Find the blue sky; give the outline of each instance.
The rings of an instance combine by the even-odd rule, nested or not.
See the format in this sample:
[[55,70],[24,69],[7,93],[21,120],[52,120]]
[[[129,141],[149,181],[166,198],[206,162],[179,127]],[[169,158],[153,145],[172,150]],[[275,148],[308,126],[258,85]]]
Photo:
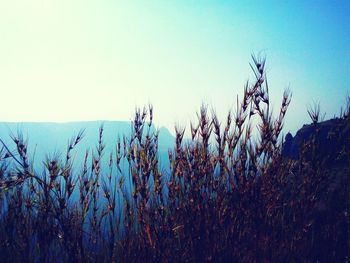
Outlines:
[[196,117],[196,112],[203,101],[214,108],[222,119],[235,104],[236,95],[242,95],[245,82],[253,78],[249,65],[251,53],[261,53],[267,57],[267,67],[271,99],[277,112],[284,88],[290,87],[293,94],[292,102],[287,117],[285,131],[294,131],[308,120],[306,106],[315,101],[321,103],[321,109],[327,113],[327,117],[339,114],[341,105],[345,103],[345,96],[350,90],[347,79],[350,74],[350,6],[350,1],[150,1],[28,0],[0,1],[0,88],[1,100],[0,121],[63,121],[104,119],[111,120],[131,120],[135,107],[153,103],[155,110],[155,121],[160,126],[166,126],[172,131],[175,123],[186,125]]

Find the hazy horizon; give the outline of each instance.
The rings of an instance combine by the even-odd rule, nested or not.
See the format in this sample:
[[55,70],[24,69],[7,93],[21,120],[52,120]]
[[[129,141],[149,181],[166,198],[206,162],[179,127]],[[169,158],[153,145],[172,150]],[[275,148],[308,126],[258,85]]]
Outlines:
[[350,19],[347,15],[350,11],[350,3],[346,1],[318,1],[285,3],[274,1],[236,3],[232,1],[150,1],[146,2],[138,1],[44,1],[14,0],[0,3],[0,89],[3,100],[0,112],[0,122],[61,122],[102,120],[129,121],[133,118],[134,109],[151,103],[154,107],[154,121],[158,127],[166,127],[173,135],[175,122],[188,127],[190,121],[195,119],[202,102],[215,109],[223,122],[229,108],[234,109],[237,94],[242,97],[245,81],[254,79],[249,65],[252,52],[267,57],[267,74],[274,111],[277,113],[284,89],[289,87],[293,93],[292,102],[287,114],[284,132],[295,131],[309,121],[306,110],[307,105],[319,100],[327,119],[339,114],[349,88],[346,77],[350,72]]

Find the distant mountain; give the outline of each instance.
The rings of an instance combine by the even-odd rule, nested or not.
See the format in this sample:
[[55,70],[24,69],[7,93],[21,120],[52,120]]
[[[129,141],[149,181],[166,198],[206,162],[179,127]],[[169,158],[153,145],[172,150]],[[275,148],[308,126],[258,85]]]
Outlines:
[[[77,163],[81,164],[86,150],[94,149],[98,143],[99,129],[102,123],[104,128],[103,135],[103,141],[106,146],[105,151],[105,157],[109,156],[110,152],[114,151],[118,137],[122,139],[124,135],[130,138],[131,130],[131,123],[124,121],[88,121],[86,122],[70,122],[64,123],[42,122],[25,122],[21,123],[13,122],[0,122],[0,138],[9,146],[11,150],[15,150],[15,145],[11,139],[11,135],[16,135],[21,132],[24,138],[28,140],[28,146],[29,158],[34,158],[35,167],[37,168],[41,166],[47,155],[51,156],[60,152],[63,158],[67,147],[68,141],[82,129],[86,130],[83,140],[77,146],[74,152]],[[166,128],[164,127],[159,129],[159,155],[165,166],[168,163],[165,157],[169,148],[173,147],[174,142],[174,138]],[[155,130],[154,126],[151,126],[151,130]]]

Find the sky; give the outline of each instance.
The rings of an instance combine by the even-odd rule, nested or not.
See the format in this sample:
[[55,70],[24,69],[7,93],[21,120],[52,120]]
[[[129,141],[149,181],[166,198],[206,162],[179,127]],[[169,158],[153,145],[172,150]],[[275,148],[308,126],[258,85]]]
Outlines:
[[57,122],[95,120],[131,120],[135,109],[151,103],[154,108],[154,117],[157,127],[166,126],[173,134],[175,123],[186,127],[194,119],[202,103],[215,110],[223,122],[228,110],[235,108],[236,94],[242,96],[245,82],[254,78],[249,65],[252,53],[266,56],[270,95],[276,114],[284,91],[288,86],[294,95],[286,117],[285,132],[294,132],[309,120],[306,109],[309,104],[319,102],[327,117],[338,115],[350,88],[347,80],[350,75],[350,15],[350,1],[210,1],[178,0],[174,1],[58,0],[0,0],[0,121],[52,121]]

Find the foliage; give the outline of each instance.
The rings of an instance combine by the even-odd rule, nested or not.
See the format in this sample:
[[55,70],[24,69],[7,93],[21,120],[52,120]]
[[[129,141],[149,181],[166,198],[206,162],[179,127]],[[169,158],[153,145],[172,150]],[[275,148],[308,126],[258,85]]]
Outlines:
[[[286,159],[281,154],[282,141],[280,137],[284,119],[291,97],[287,90],[284,94],[279,112],[276,118],[271,111],[264,61],[253,57],[252,68],[256,78],[254,82],[246,84],[242,101],[238,103],[235,111],[228,114],[226,121],[222,124],[214,113],[210,117],[205,106],[201,106],[197,123],[190,123],[191,140],[184,140],[184,129],[176,126],[175,147],[169,150],[169,171],[163,171],[159,168],[158,149],[158,133],[150,129],[153,119],[153,107],[138,109],[132,122],[132,137],[117,140],[115,150],[109,157],[108,170],[100,169],[105,146],[103,140],[103,126],[99,131],[99,140],[96,148],[91,153],[87,151],[80,171],[74,171],[72,153],[75,147],[83,138],[83,131],[69,142],[64,160],[54,155],[44,160],[45,168],[39,172],[34,170],[27,155],[27,145],[21,136],[13,137],[17,153],[12,153],[4,143],[0,155],[0,261],[29,262],[159,262],[203,262],[207,261],[224,262],[255,262],[346,261],[349,255],[349,208],[348,203],[349,169],[342,165],[349,161],[349,152],[345,151],[336,158],[333,165],[325,165],[322,156],[317,156],[317,127],[312,140],[305,143],[301,150],[301,157],[297,160]],[[319,108],[309,112],[316,128]],[[341,118],[349,128],[349,114],[347,110]],[[334,194],[330,200],[328,193]]]

